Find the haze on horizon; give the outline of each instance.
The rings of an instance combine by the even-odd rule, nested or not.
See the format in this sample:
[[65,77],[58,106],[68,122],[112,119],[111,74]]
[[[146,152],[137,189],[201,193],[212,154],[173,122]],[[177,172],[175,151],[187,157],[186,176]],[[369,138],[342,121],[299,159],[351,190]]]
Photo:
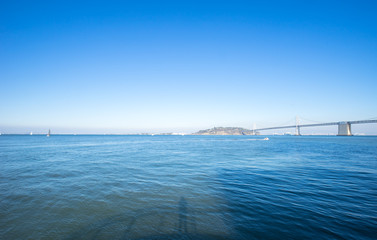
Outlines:
[[[95,1],[78,3],[74,1],[55,2],[45,1],[1,1],[0,9],[0,133],[46,132],[50,127],[57,133],[90,133],[191,132],[216,126],[252,128],[254,122],[260,127],[264,127],[294,123],[295,116],[320,122],[369,119],[377,117],[377,14],[377,3],[373,1],[318,1],[310,3],[305,1],[136,1]],[[355,133],[377,134],[377,124],[352,126]],[[327,129],[320,128],[309,130],[315,133],[326,133]]]

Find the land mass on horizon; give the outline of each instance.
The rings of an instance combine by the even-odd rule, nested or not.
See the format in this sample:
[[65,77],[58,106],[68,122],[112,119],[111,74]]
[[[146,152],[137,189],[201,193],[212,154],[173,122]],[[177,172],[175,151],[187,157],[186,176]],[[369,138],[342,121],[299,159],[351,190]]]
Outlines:
[[192,134],[193,135],[255,135],[253,131],[248,129],[237,127],[214,127],[214,128],[203,130],[201,130],[197,132]]

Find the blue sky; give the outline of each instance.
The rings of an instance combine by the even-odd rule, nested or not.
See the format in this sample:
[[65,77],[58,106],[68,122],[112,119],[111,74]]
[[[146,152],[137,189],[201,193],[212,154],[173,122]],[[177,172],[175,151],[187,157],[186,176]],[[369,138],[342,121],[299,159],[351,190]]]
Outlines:
[[[124,133],[173,131],[190,132],[215,126],[237,126],[251,128],[254,122],[261,127],[293,123],[296,115],[320,122],[377,118],[377,3],[373,1],[147,1],[91,1],[78,3],[74,1],[0,1],[0,132],[36,132],[51,128],[58,132],[120,132]],[[376,123],[360,128],[362,132],[377,134]]]

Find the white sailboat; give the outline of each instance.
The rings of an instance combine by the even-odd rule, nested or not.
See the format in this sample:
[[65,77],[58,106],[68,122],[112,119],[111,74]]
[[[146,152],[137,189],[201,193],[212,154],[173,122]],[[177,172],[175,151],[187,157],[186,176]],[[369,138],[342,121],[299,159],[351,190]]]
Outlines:
[[45,136],[50,137],[51,132],[49,128],[48,134]]

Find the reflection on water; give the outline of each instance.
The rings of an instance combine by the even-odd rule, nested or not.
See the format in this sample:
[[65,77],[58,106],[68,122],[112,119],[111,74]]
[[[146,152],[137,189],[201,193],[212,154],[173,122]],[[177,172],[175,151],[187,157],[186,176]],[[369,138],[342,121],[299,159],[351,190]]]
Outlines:
[[[94,223],[91,223],[69,235],[65,240],[83,239],[87,240],[92,239],[160,239],[227,239],[231,236],[219,235],[223,232],[214,233],[207,229],[202,229],[202,231],[197,231],[196,226],[196,217],[188,203],[184,197],[181,197],[175,209],[170,206],[161,206],[153,208],[140,209],[135,211],[119,214],[106,218]],[[212,219],[213,223],[217,219]],[[177,218],[172,217],[176,214]],[[176,219],[176,222],[171,220]]]
[[187,203],[184,197],[181,197],[179,204],[179,227],[178,229],[180,233],[188,233],[187,228],[187,213],[188,215],[187,208]]

